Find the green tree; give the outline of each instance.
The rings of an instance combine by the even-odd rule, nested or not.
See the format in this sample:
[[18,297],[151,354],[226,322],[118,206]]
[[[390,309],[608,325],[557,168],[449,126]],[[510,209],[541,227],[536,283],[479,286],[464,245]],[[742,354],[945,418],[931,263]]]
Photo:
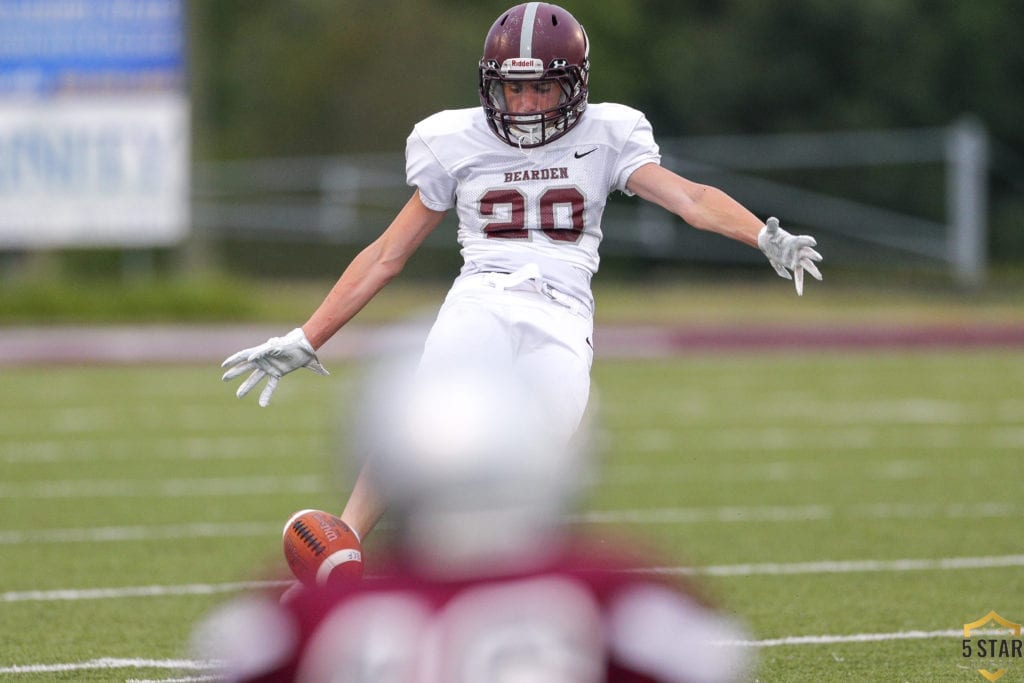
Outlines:
[[[619,101],[644,109],[660,137],[713,133],[809,131],[947,125],[968,112],[980,118],[996,141],[994,163],[993,241],[998,250],[1024,252],[1020,195],[1024,174],[1024,128],[1019,123],[1024,106],[1024,10],[1018,0],[640,0],[593,0],[566,6],[586,25],[592,44],[592,101]],[[200,159],[340,153],[358,151],[400,151],[413,123],[436,110],[476,105],[476,66],[485,32],[507,3],[460,0],[294,0],[191,0],[193,87],[196,157]],[[883,194],[925,204],[934,188],[895,177]]]

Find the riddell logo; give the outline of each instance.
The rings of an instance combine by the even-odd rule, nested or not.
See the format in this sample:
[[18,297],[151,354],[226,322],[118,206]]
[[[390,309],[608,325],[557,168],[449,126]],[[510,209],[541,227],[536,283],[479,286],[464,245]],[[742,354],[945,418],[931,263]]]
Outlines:
[[543,62],[539,59],[518,57],[520,58],[510,58],[505,60],[502,65],[501,70],[506,73],[539,73],[543,72]]
[[[1022,625],[1006,619],[994,611],[990,612],[976,621],[964,624],[963,628],[962,655],[965,658],[987,659],[991,663],[999,662],[999,667],[994,670],[979,667],[978,671],[987,681],[996,682],[1008,672],[1005,663],[1022,658]],[[993,621],[996,625],[995,632],[987,630],[983,633],[978,632]],[[1007,629],[1010,633],[1002,634],[1002,629]],[[992,635],[996,634],[1000,637],[981,637]],[[972,632],[977,632],[972,638]]]

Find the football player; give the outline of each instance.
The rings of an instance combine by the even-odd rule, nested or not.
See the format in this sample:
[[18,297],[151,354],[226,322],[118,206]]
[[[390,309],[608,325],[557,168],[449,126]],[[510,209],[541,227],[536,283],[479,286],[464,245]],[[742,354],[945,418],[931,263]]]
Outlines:
[[588,463],[586,449],[566,448],[552,430],[551,414],[511,367],[462,365],[372,374],[367,390],[358,395],[356,454],[372,464],[372,481],[395,525],[393,552],[373,580],[300,589],[281,601],[272,595],[244,597],[217,609],[193,632],[197,656],[219,662],[224,681],[523,681],[724,683],[747,679],[752,651],[744,628],[701,595],[699,587],[640,570],[652,563],[604,534],[599,544],[564,524],[565,515],[586,479],[580,469]]
[[[636,195],[673,213],[695,228],[716,232],[761,250],[779,275],[793,280],[800,295],[805,272],[821,280],[813,237],[790,235],[774,217],[764,222],[718,188],[690,181],[661,166],[659,151],[645,114],[622,104],[588,102],[589,42],[583,27],[565,8],[542,2],[527,2],[501,13],[487,34],[479,67],[480,107],[438,112],[415,125],[406,143],[407,180],[415,191],[390,225],[349,264],[321,304],[301,327],[225,359],[224,381],[251,373],[236,391],[240,398],[266,378],[258,405],[266,406],[281,377],[302,367],[327,375],[315,351],[343,327],[392,279],[447,212],[455,209],[464,264],[444,302],[426,341],[421,363],[426,367],[457,361],[481,361],[515,369],[553,412],[564,439],[569,439],[579,424],[588,400],[593,352],[593,299],[590,279],[598,271],[603,209],[611,191]],[[365,476],[360,476],[340,517],[364,538],[381,516],[384,508]]]

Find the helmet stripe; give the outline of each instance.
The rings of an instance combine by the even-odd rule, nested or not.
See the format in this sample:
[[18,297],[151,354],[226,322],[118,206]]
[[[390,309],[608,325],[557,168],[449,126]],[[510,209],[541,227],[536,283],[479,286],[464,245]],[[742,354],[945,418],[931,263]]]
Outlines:
[[532,58],[532,46],[536,15],[540,2],[531,2],[526,5],[524,13],[520,41],[520,57],[527,58]]

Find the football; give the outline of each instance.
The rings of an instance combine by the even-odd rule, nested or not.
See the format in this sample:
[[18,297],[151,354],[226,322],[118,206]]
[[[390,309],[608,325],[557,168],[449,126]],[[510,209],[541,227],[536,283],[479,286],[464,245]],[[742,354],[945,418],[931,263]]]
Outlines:
[[306,508],[295,513],[288,519],[283,531],[283,550],[288,565],[295,577],[303,584],[309,586],[323,586],[336,581],[360,579],[363,569],[361,545],[357,536],[340,518],[324,511]]

